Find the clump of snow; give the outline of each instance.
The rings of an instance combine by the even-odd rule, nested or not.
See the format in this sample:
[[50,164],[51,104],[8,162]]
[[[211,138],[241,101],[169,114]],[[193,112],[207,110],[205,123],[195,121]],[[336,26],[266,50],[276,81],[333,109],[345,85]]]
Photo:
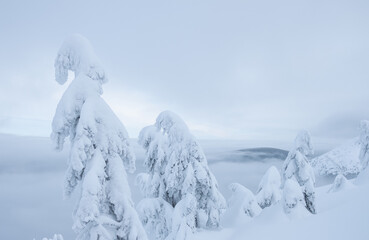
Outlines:
[[256,198],[259,205],[262,208],[268,207],[272,205],[277,203],[281,198],[281,177],[279,173],[279,172],[275,166],[271,166],[267,171],[263,177],[259,185],[257,192]]
[[332,175],[343,174],[341,175],[358,174],[361,170],[361,166],[359,156],[361,145],[359,139],[355,138],[340,146],[322,155],[312,159],[311,163],[315,170],[322,176],[327,175]]
[[223,226],[231,226],[235,223],[241,221],[241,222],[246,221],[246,222],[260,214],[262,210],[258,203],[256,198],[250,190],[238,183],[233,183],[229,185],[229,189],[233,192],[228,202],[228,208],[222,220]]
[[220,217],[226,207],[226,203],[223,196],[219,191],[217,182],[214,176],[210,171],[208,167],[207,160],[198,142],[190,132],[187,126],[179,116],[172,112],[168,111],[164,111],[157,117],[155,125],[145,127],[140,133],[139,138],[139,142],[146,151],[145,165],[146,173],[140,174],[136,177],[136,182],[145,197],[152,198],[161,198],[176,208],[178,203],[186,204],[193,201],[183,201],[189,195],[193,196],[196,201],[196,217],[195,226],[199,228],[218,228],[220,221]]
[[289,179],[287,179],[284,185],[283,192],[283,208],[286,214],[290,215],[293,217],[300,217],[305,216],[307,212],[304,205],[304,196],[300,186],[296,181]]
[[131,195],[126,174],[126,168],[132,173],[135,169],[135,157],[128,141],[128,135],[124,126],[101,97],[101,84],[107,80],[99,62],[87,40],[79,35],[75,35],[65,41],[59,52],[55,64],[56,78],[59,83],[63,84],[67,78],[68,70],[75,71],[75,78],[63,95],[57,107],[52,126],[53,131],[51,137],[58,150],[63,148],[65,138],[69,137],[71,148],[69,157],[64,190],[65,196],[69,196],[78,185],[81,187],[81,194],[74,212],[74,221],[73,228],[78,234],[77,239],[148,239],[131,200]]
[[341,174],[337,175],[328,192],[336,192],[341,191],[345,189],[348,189],[353,187],[353,184],[347,180],[345,176]]
[[288,179],[295,179],[301,187],[304,197],[306,207],[310,212],[314,214],[316,213],[315,206],[315,179],[314,172],[308,161],[307,156],[313,152],[310,135],[307,131],[301,131],[297,136],[295,140],[295,144],[294,148],[290,151],[283,165],[283,178],[284,182]]
[[68,77],[68,70],[75,72],[75,76],[80,75],[85,75],[91,79],[97,81],[101,84],[106,83],[108,80],[105,72],[89,41],[84,37],[78,34],[75,34],[66,39],[65,40],[60,49],[55,60],[55,78],[58,83],[63,84],[67,81]]

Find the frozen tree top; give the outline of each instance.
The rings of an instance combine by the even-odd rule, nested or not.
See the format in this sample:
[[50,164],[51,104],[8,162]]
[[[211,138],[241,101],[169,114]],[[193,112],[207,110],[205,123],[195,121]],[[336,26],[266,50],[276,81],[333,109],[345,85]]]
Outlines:
[[168,134],[169,139],[178,141],[179,142],[192,137],[187,126],[183,120],[176,114],[170,111],[162,111],[164,112],[160,113],[156,120],[156,128],[161,129],[165,132],[164,133]]
[[60,84],[64,84],[68,78],[68,70],[73,71],[76,77],[81,73],[82,73],[92,79],[97,81],[101,84],[107,82],[106,74],[89,41],[84,37],[78,34],[75,34],[66,39],[59,50],[54,64],[56,81]]
[[298,150],[305,155],[312,155],[314,152],[311,141],[311,137],[309,133],[305,130],[299,132],[295,139],[295,149]]

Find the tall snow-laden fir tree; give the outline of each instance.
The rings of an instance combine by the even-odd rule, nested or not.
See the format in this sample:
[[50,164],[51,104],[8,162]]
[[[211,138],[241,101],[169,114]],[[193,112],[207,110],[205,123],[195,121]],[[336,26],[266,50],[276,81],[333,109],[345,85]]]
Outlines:
[[272,166],[267,171],[263,177],[259,185],[257,192],[256,198],[261,208],[263,208],[271,206],[272,204],[276,204],[281,198],[281,177],[276,167]]
[[56,146],[56,150],[62,150],[65,138],[69,137],[71,144],[64,190],[65,196],[69,196],[77,186],[80,186],[81,193],[74,214],[74,229],[77,233],[77,239],[84,240],[129,240],[148,239],[132,203],[130,189],[126,177],[126,168],[132,173],[135,169],[135,158],[128,141],[128,134],[120,121],[101,97],[103,83],[107,82],[107,77],[88,40],[79,35],[74,35],[65,41],[58,53],[55,63],[55,75],[58,83],[63,84],[68,80],[68,71],[73,71],[75,77],[63,95],[57,107],[52,126],[52,133],[51,137]]
[[312,147],[310,134],[306,131],[301,131],[297,136],[295,140],[295,144],[293,149],[289,153],[283,165],[283,185],[287,179],[295,178],[299,185],[301,186],[304,197],[306,207],[310,212],[314,214],[316,213],[315,202],[315,187],[314,189],[315,182],[315,178],[313,170],[308,161],[307,156],[313,154],[313,149]]
[[[199,144],[190,132],[188,128],[181,118],[175,114],[169,111],[164,111],[157,117],[155,125],[149,126],[143,129],[140,134],[139,141],[146,151],[146,155],[145,164],[147,173],[138,175],[137,182],[143,191],[145,197],[157,198],[161,198],[174,207],[182,200],[187,198],[190,194],[196,201],[195,226],[199,228],[218,228],[221,215],[226,208],[226,204],[224,198],[218,189],[217,181],[214,176],[210,171],[208,167],[206,158]],[[185,205],[194,201],[182,201],[181,205]],[[181,209],[189,208],[194,206],[182,206]]]

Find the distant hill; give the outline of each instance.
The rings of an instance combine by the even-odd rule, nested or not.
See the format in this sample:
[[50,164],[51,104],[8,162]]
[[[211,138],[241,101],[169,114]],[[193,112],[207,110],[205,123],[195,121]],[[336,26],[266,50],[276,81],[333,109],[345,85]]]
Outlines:
[[253,161],[258,162],[267,162],[271,160],[284,161],[288,155],[288,151],[282,149],[265,147],[262,147],[258,148],[249,148],[232,151],[222,154],[219,158],[215,159],[208,158],[210,164],[220,162],[238,162],[240,163],[245,162],[249,162]]
[[265,147],[262,147],[258,148],[253,148],[241,149],[237,151],[244,153],[243,154],[243,156],[245,160],[257,161],[269,159],[276,159],[285,160],[288,154],[288,151],[282,149]]

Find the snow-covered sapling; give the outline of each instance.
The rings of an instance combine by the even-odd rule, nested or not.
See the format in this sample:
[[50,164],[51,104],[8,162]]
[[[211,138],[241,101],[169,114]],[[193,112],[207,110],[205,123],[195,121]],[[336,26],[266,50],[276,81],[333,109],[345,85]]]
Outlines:
[[272,205],[272,204],[276,204],[281,198],[281,177],[276,167],[272,166],[267,171],[263,177],[259,185],[257,192],[256,198],[259,205],[262,208],[268,207]]
[[126,168],[132,172],[135,168],[135,157],[128,141],[128,135],[124,126],[101,97],[103,83],[107,82],[106,75],[88,40],[79,35],[74,35],[65,41],[58,53],[55,63],[55,74],[57,82],[64,84],[67,80],[69,71],[73,71],[75,77],[63,95],[57,107],[52,126],[52,133],[51,137],[56,146],[56,150],[62,150],[65,139],[69,136],[71,144],[64,190],[65,196],[69,196],[79,184],[81,193],[74,214],[74,229],[77,233],[77,239],[85,240],[120,239],[148,239],[131,200],[130,189],[126,177]]
[[314,172],[308,161],[307,156],[313,154],[313,149],[311,143],[311,139],[310,134],[306,131],[301,131],[297,136],[295,140],[295,144],[294,148],[290,151],[283,165],[283,183],[288,179],[294,178],[298,183],[301,186],[304,197],[306,207],[310,212],[314,214],[316,213],[315,202],[315,188],[314,190],[315,179]]
[[53,238],[49,238],[45,237],[41,239],[43,240],[64,240],[63,236],[60,234],[54,234]]

